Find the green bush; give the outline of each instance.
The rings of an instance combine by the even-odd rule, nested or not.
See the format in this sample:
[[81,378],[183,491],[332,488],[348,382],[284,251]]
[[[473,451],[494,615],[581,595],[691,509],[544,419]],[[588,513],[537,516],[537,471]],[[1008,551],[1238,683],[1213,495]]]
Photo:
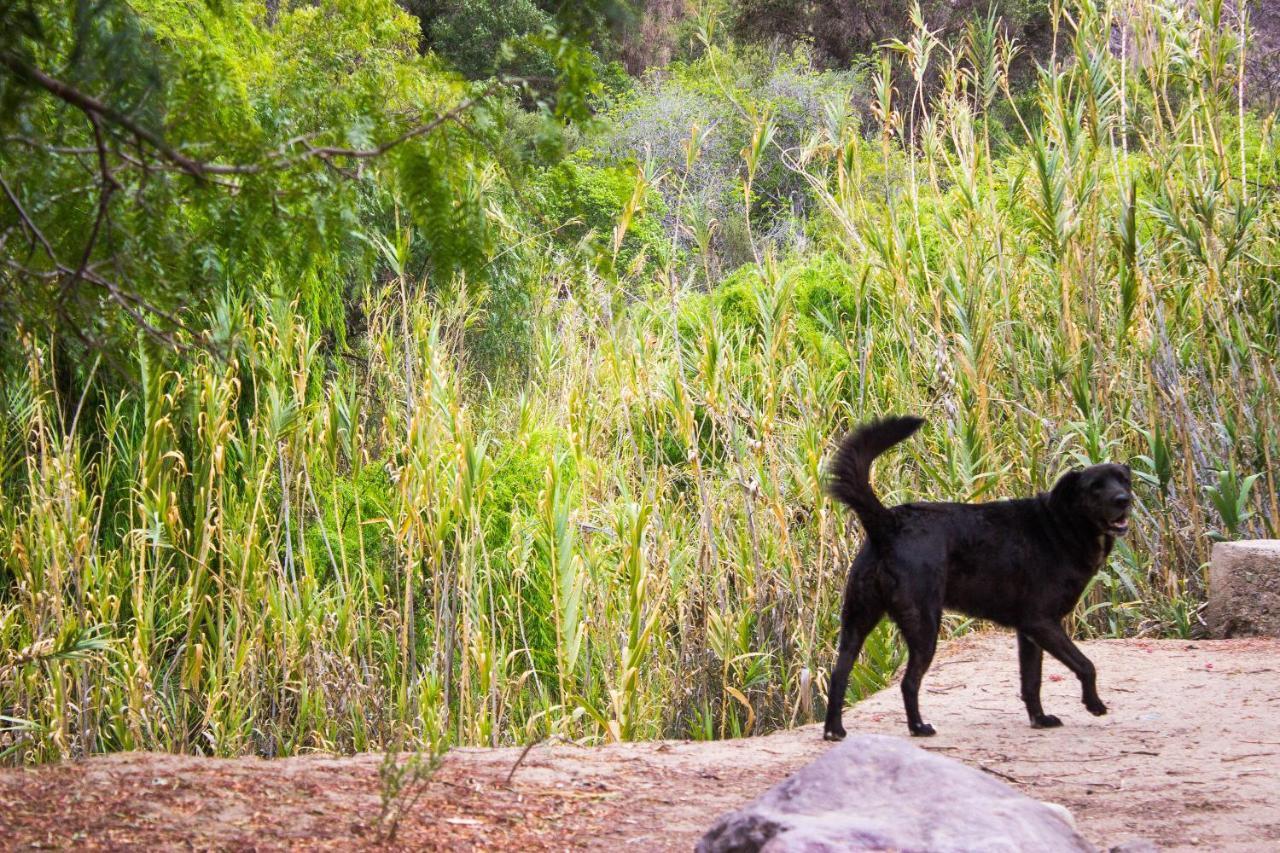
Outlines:
[[[589,152],[580,151],[547,171],[540,181],[548,220],[558,227],[556,234],[562,244],[573,245],[585,239],[598,254],[608,254],[616,225],[633,197],[638,178],[635,167],[630,165],[600,165],[593,162]],[[643,206],[631,220],[617,258],[616,268],[624,272],[637,262],[649,267],[662,260],[667,249],[661,223],[665,208],[661,195],[648,193]]]
[[524,77],[548,77],[555,71],[550,56],[535,41],[552,24],[551,16],[531,0],[405,0],[405,7],[421,20],[425,45],[469,79],[485,79],[499,72]]

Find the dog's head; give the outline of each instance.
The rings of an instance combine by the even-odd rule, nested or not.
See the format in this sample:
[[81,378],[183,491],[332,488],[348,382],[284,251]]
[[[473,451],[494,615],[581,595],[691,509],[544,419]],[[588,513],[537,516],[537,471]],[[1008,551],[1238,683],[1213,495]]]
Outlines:
[[1081,516],[1101,533],[1113,536],[1121,536],[1127,532],[1129,515],[1133,500],[1130,469],[1126,464],[1104,463],[1069,472],[1060,479],[1051,492],[1051,499],[1055,504]]

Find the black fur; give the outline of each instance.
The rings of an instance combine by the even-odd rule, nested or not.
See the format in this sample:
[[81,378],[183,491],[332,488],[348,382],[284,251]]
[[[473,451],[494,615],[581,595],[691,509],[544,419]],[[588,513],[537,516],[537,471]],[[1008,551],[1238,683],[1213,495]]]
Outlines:
[[908,665],[901,684],[909,729],[914,736],[934,735],[934,728],[922,720],[917,703],[920,684],[934,654],[944,607],[1017,630],[1022,696],[1033,727],[1061,726],[1059,718],[1044,713],[1040,700],[1042,652],[1047,651],[1074,672],[1082,684],[1084,705],[1097,716],[1107,711],[1097,694],[1095,668],[1073,643],[1061,625],[1127,525],[1132,496],[1129,468],[1118,464],[1099,464],[1064,475],[1050,491],[1030,498],[977,504],[927,502],[884,507],[868,481],[872,461],[881,453],[913,434],[924,421],[914,417],[898,417],[867,424],[845,437],[830,466],[828,491],[855,511],[867,532],[867,539],[852,564],[845,589],[838,654],[831,678],[824,737],[830,741],[843,739],[842,710],[849,673],[867,635],[886,613],[897,623],[909,649]]

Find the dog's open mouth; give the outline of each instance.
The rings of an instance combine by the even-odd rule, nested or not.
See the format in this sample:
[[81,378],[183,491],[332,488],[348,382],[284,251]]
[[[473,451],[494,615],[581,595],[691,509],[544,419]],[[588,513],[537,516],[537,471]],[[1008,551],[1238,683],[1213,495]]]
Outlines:
[[1122,517],[1107,522],[1105,528],[1107,533],[1114,536],[1121,536],[1128,532],[1129,525],[1129,521],[1127,517]]

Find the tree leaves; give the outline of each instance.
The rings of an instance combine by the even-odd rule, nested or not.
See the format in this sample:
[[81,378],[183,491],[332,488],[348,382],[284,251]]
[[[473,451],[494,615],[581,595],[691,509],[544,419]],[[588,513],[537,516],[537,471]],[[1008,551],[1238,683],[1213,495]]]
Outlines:
[[[19,325],[83,347],[118,348],[140,327],[168,345],[200,343],[208,310],[219,293],[265,291],[291,302],[340,340],[343,314],[333,302],[372,274],[375,257],[349,235],[388,227],[392,209],[403,203],[424,235],[425,266],[441,284],[456,275],[483,276],[490,239],[486,206],[499,200],[484,191],[493,163],[506,170],[523,165],[522,156],[510,157],[492,106],[510,102],[514,90],[508,82],[468,87],[431,57],[418,55],[418,23],[391,0],[335,0],[281,5],[265,20],[257,3],[191,4],[162,0],[32,1],[0,7],[0,27],[14,36],[0,50],[0,101],[12,107],[0,120],[6,143],[0,153],[0,175],[13,190],[0,196],[0,246],[22,246],[0,269],[10,349]],[[581,118],[593,81],[593,56],[550,26],[537,33],[557,47],[562,115]]]

